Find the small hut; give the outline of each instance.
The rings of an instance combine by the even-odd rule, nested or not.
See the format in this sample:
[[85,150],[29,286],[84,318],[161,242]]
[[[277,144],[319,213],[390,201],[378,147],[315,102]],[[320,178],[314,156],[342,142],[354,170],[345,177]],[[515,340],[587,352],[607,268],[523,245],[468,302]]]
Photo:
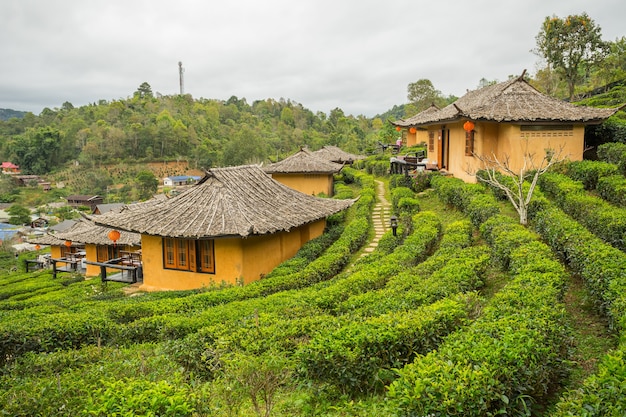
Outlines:
[[118,213],[111,213],[92,217],[96,223],[109,227],[141,234],[143,270],[143,290],[176,290],[193,289],[220,283],[235,284],[246,283],[260,279],[277,265],[295,255],[303,244],[323,233],[327,217],[351,206],[355,201],[318,198],[292,189],[269,177],[258,165],[211,169],[199,183],[180,195],[153,203],[139,203],[126,206]]
[[333,196],[334,175],[342,169],[343,165],[323,159],[316,155],[304,148],[281,161],[269,165],[263,169],[268,174],[274,179],[289,187],[306,194],[315,195],[324,194],[327,196]]
[[423,142],[427,143],[427,162],[466,181],[475,182],[474,172],[483,167],[479,156],[494,156],[501,160],[506,160],[514,171],[523,167],[527,155],[534,155],[540,160],[545,156],[547,148],[562,152],[560,156],[575,160],[582,160],[585,147],[584,140],[585,126],[602,122],[615,113],[618,109],[578,106],[543,94],[529,84],[522,76],[469,92],[455,102],[441,109],[433,106],[408,119],[391,122],[400,129],[406,129],[407,146]]

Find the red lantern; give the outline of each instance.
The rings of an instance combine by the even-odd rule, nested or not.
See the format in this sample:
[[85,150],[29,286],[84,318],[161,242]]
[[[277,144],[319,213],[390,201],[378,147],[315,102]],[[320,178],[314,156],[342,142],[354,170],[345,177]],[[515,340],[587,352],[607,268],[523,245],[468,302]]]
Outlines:
[[464,130],[468,132],[471,132],[474,128],[475,127],[474,123],[470,121],[466,121],[463,126]]
[[113,241],[115,247],[116,244],[116,242],[120,237],[120,232],[117,230],[110,230],[108,234],[108,238]]
[[399,131],[397,132],[401,131],[401,127],[400,126],[396,126],[396,131]]
[[38,244],[35,245],[35,250],[40,250],[41,248],[42,247]]
[[66,240],[64,243],[64,244],[67,248],[71,247],[72,243],[70,240]]
[[411,134],[415,134],[417,131],[418,130],[414,127],[411,127],[409,130],[409,131]]

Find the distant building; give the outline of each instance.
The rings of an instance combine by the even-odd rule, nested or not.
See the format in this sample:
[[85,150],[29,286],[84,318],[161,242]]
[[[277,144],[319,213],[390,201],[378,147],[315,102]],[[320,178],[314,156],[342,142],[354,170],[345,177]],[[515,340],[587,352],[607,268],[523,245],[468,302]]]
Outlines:
[[0,166],[2,173],[7,174],[11,174],[11,175],[20,173],[19,166],[16,165],[11,162],[3,162]]
[[289,187],[306,194],[313,195],[324,194],[328,196],[333,196],[333,176],[341,171],[343,165],[319,157],[306,149],[301,150],[281,161],[269,165],[263,168],[264,172],[268,174],[275,180]]
[[177,186],[192,185],[198,182],[202,178],[199,176],[192,176],[183,175],[179,176],[172,176],[164,178],[163,182],[164,186],[175,187]]
[[96,195],[71,195],[67,197],[68,206],[69,205],[76,208],[83,206],[89,207],[92,213],[95,211],[97,206],[103,203],[103,197]]

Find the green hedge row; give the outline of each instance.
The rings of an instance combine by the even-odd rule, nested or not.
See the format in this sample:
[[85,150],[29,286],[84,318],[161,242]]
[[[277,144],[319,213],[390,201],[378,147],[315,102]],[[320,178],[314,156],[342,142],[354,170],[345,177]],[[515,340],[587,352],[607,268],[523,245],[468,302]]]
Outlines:
[[546,173],[540,177],[538,183],[543,193],[554,201],[564,211],[599,237],[619,249],[626,250],[626,239],[626,209],[615,207],[602,199],[591,195],[584,191],[582,183],[571,179],[563,174],[553,173]]
[[613,175],[600,178],[598,181],[597,190],[598,194],[605,200],[622,208],[626,208],[626,178],[622,175]]
[[392,369],[402,367],[411,361],[416,354],[424,354],[436,348],[448,334],[469,322],[471,312],[475,311],[478,303],[476,295],[472,293],[442,300],[417,309],[404,312],[396,312],[368,318],[363,321],[350,323],[334,331],[321,333],[300,348],[296,355],[302,377],[314,381],[330,383],[344,394],[355,395],[379,392],[393,379]]
[[583,160],[585,161],[572,161],[565,163],[560,167],[558,168],[558,172],[562,173],[575,180],[581,182],[586,190],[592,190],[596,189],[601,178],[618,174],[618,169],[617,165],[601,161]]
[[612,246],[607,244],[565,213],[555,207],[551,207],[532,213],[532,225],[542,237],[562,259],[566,262],[573,272],[581,276],[601,311],[605,312],[613,325],[619,324],[626,314],[626,254]]
[[375,262],[362,264],[351,272],[346,278],[337,281],[325,288],[316,289],[309,294],[311,304],[323,309],[333,311],[338,307],[340,303],[352,296],[381,288],[386,284],[389,279],[430,256],[441,235],[442,226],[438,216],[431,212],[422,212],[413,216],[413,233],[406,237],[403,244],[399,246],[390,254],[379,259]]
[[394,311],[400,311],[409,310],[461,292],[479,289],[483,284],[483,275],[489,262],[488,250],[483,246],[471,247],[471,227],[467,221],[459,221],[451,224],[447,227],[437,251],[427,259],[415,266],[389,278],[387,285],[379,290],[357,295],[346,300],[339,307],[339,312],[368,316],[372,316]]
[[613,352],[606,355],[598,366],[598,371],[586,380],[581,387],[568,393],[558,402],[552,415],[559,417],[572,416],[612,416],[623,415],[626,411],[626,368],[624,360],[626,353],[626,342],[624,338],[626,331],[626,254],[604,242],[556,207],[545,205],[545,209],[534,212],[532,218],[532,225],[560,257],[565,261],[575,274],[581,276],[599,308],[608,316],[610,325],[620,333],[621,345]]
[[565,365],[568,335],[562,299],[566,277],[563,267],[553,258],[549,247],[537,241],[527,242],[527,231],[522,226],[508,222],[500,227],[498,218],[494,218],[484,227],[490,232],[489,241],[497,246],[500,232],[519,233],[520,241],[513,251],[494,247],[494,253],[509,253],[507,261],[515,278],[491,299],[482,316],[464,330],[451,334],[437,350],[424,356],[418,356],[415,361],[398,371],[400,377],[389,386],[388,399],[401,416],[441,416],[529,415],[532,402],[549,394],[552,383],[560,378],[567,369]]
[[485,187],[479,184],[467,184],[457,178],[442,176],[433,176],[431,179],[431,185],[435,190],[439,199],[444,203],[449,204],[468,215],[472,223],[475,227],[479,226],[489,218],[499,213],[500,209],[495,197],[491,194],[485,193]]

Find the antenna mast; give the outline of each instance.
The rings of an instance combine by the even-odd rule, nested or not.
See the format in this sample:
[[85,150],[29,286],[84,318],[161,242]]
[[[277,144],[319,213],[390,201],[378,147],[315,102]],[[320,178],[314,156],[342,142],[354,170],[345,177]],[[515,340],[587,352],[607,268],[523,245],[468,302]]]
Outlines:
[[179,76],[180,94],[183,95],[184,93],[184,78],[183,73],[184,75],[184,69],[182,66],[182,61],[180,61],[178,62],[179,70]]

